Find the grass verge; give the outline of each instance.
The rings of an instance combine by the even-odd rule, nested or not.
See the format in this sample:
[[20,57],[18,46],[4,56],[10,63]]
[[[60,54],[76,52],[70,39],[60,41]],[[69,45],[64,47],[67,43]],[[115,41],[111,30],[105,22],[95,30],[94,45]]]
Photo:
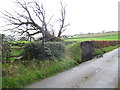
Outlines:
[[[120,45],[116,45],[116,46],[109,46],[109,47],[104,47],[100,49],[95,49],[95,55],[101,55],[104,54],[104,51],[106,52],[109,52],[112,51],[112,50],[117,48],[120,47]],[[103,50],[105,50],[103,51]],[[102,49],[102,50],[101,50]]]
[[[6,64],[3,65],[3,71],[2,75],[3,73],[2,82],[2,88],[21,88],[25,86],[29,85],[35,82],[40,81],[40,80],[48,77],[58,73],[66,70],[76,66],[78,65],[77,60],[81,60],[80,43],[74,43],[72,44],[68,44],[66,47],[66,51],[67,51],[65,55],[65,57],[61,57],[61,61],[57,60],[57,58],[49,58],[48,60],[40,61],[31,60],[31,61],[18,62],[14,63]],[[106,51],[106,52],[110,51],[116,48],[118,48],[118,46],[112,46],[110,47],[106,47],[102,49]],[[105,53],[99,50],[94,51],[99,54],[102,54]]]
[[59,61],[55,60],[57,61],[52,62],[54,61],[50,61],[38,62],[38,63],[34,61],[35,62],[30,61],[32,62],[27,63],[27,65],[23,65],[23,64],[19,62],[19,64],[11,64],[5,67],[4,65],[4,69],[7,71],[11,71],[12,70],[11,74],[10,72],[9,75],[3,77],[2,80],[3,78],[3,83],[2,87],[5,88],[21,88],[32,83],[40,80],[55,74],[62,71],[66,70],[72,67],[76,66],[76,62],[73,60],[69,60]]
[[79,55],[81,55],[80,42],[76,42],[78,43],[75,43],[67,45],[66,49],[67,48],[68,55],[72,58],[74,59],[72,60],[80,60],[81,58],[81,56]]

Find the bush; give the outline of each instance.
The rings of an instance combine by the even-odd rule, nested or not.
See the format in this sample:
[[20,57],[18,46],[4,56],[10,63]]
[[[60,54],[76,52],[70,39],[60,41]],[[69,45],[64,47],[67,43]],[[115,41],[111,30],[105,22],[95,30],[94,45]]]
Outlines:
[[34,42],[36,43],[32,43],[27,46],[24,53],[24,59],[30,59],[30,60],[34,58],[35,59],[42,59],[44,56],[44,58],[53,57],[57,57],[58,58],[64,55],[65,49],[65,47],[63,43],[59,42],[46,42],[44,46],[44,50],[43,51],[42,44],[43,43]]
[[66,45],[72,44],[77,42],[75,41],[66,41],[65,44]]
[[59,57],[64,56],[65,50],[65,45],[63,43],[59,42],[47,42],[46,44],[45,42],[45,47],[49,49],[51,51],[51,55],[57,57]]

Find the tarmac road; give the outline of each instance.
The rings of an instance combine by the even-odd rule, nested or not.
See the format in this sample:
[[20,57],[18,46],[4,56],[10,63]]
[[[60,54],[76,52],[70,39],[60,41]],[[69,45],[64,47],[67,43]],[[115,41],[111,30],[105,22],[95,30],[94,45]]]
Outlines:
[[116,49],[103,55],[104,56],[96,59],[93,59],[89,61],[83,63],[78,66],[66,71],[50,77],[42,80],[29,86],[28,86],[24,88],[116,88],[118,83],[118,50],[120,51],[120,47],[119,49]]

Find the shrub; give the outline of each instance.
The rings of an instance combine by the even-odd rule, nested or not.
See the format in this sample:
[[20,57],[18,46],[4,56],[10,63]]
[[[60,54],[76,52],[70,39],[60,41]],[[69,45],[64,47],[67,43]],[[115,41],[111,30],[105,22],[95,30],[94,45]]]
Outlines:
[[66,40],[65,45],[76,43],[76,41],[67,41]]
[[34,42],[36,43],[32,43],[27,46],[24,53],[24,59],[30,59],[30,60],[34,58],[37,59],[42,59],[44,56],[44,58],[53,57],[57,57],[58,58],[64,55],[65,49],[65,47],[63,43],[59,42],[46,42],[44,46],[44,50],[43,51],[42,44],[43,43]]
[[45,47],[49,49],[51,51],[51,55],[57,57],[59,57],[64,56],[65,50],[65,45],[61,42],[47,42],[46,44],[45,42]]

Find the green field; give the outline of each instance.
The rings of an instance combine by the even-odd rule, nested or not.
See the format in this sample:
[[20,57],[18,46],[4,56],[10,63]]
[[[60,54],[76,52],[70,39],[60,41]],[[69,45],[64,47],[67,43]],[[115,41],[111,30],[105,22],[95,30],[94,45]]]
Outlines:
[[82,37],[95,37],[108,36],[116,35],[120,32],[114,32],[116,31],[112,32],[108,32],[104,33],[99,33],[87,34],[76,35],[70,36],[67,38],[72,38],[77,37],[81,38]]
[[118,40],[118,36],[120,35],[117,34],[115,35],[108,36],[96,37],[90,37],[86,38],[88,37],[84,38],[77,38],[71,39],[73,38],[65,39],[63,40],[67,41],[88,41],[95,40],[99,40],[104,41],[102,40],[107,41],[114,40]]

